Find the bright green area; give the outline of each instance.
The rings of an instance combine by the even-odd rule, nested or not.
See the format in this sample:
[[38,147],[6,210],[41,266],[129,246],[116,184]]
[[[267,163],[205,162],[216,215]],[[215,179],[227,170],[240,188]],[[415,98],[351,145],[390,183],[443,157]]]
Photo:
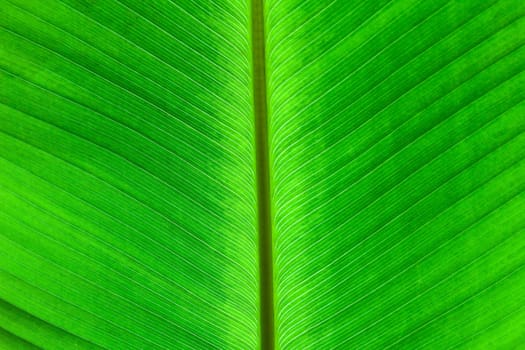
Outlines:
[[175,349],[248,349],[258,347],[258,279],[251,66],[249,21],[250,7],[245,1],[30,1],[1,1],[0,74],[0,300],[13,311],[0,320],[1,329],[45,349],[95,348],[130,349],[170,348]]
[[[271,204],[275,338],[277,349],[516,349],[525,343],[525,2],[519,0],[264,0],[266,41],[252,44],[250,0],[99,0],[0,0],[0,349],[246,349],[269,348],[274,339],[261,340],[261,300],[259,261],[260,196]],[[253,103],[262,70],[252,68],[252,47],[266,44],[266,79],[267,104],[269,169],[255,168],[262,144],[254,118],[262,106]],[[256,191],[265,169],[270,175],[270,192]]]
[[276,327],[278,349],[498,349],[514,349],[525,343],[525,191],[525,2],[519,0],[391,1],[268,0],[266,7],[268,84],[272,181]]

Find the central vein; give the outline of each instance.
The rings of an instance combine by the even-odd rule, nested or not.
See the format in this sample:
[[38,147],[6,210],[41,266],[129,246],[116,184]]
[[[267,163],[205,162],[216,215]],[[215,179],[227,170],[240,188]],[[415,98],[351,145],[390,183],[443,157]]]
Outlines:
[[256,163],[258,210],[259,255],[260,291],[260,322],[261,350],[274,350],[274,318],[273,301],[272,234],[270,196],[268,130],[267,101],[266,90],[264,18],[263,9],[263,0],[252,0],[251,16],[252,20],[252,45],[254,104],[256,144]]

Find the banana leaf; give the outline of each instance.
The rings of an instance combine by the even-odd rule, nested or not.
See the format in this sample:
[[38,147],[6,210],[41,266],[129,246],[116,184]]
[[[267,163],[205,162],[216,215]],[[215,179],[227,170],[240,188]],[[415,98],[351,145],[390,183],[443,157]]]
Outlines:
[[0,0],[0,349],[518,349],[525,344],[525,4],[519,0],[206,0]]

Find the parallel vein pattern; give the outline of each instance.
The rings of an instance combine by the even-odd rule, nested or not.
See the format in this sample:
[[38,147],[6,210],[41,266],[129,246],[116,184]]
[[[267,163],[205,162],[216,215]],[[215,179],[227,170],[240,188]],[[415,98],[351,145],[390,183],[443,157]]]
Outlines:
[[258,287],[251,64],[248,2],[223,0],[208,2],[189,0],[134,1],[128,0],[94,1],[64,0],[37,1],[1,0],[0,5],[0,255],[0,347],[64,349],[83,348],[146,349],[161,348],[192,349],[256,348],[258,341]]
[[401,0],[361,1],[335,0],[271,0],[266,3],[267,58],[273,211],[274,279],[277,347],[283,349],[382,349],[514,348],[524,343],[525,259],[525,2],[516,0],[486,1],[477,0],[427,1]]

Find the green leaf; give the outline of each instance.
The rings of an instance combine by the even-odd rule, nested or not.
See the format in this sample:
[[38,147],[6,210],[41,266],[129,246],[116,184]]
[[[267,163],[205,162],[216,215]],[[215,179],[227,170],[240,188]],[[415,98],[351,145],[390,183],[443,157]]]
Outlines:
[[525,254],[525,118],[525,3],[521,1],[272,1],[266,3],[269,112],[273,186],[276,340],[279,349],[380,349],[517,348],[524,342]]
[[258,282],[253,130],[248,4],[242,1],[216,1],[208,4],[189,1],[143,3],[138,1],[2,1],[1,62],[1,176],[0,297],[11,311],[0,324],[4,330],[42,348],[224,348],[230,346],[241,349],[256,348],[258,341]]
[[421,349],[515,349],[525,342],[525,5],[521,0],[251,0],[104,0],[0,0],[0,348],[5,349]]

